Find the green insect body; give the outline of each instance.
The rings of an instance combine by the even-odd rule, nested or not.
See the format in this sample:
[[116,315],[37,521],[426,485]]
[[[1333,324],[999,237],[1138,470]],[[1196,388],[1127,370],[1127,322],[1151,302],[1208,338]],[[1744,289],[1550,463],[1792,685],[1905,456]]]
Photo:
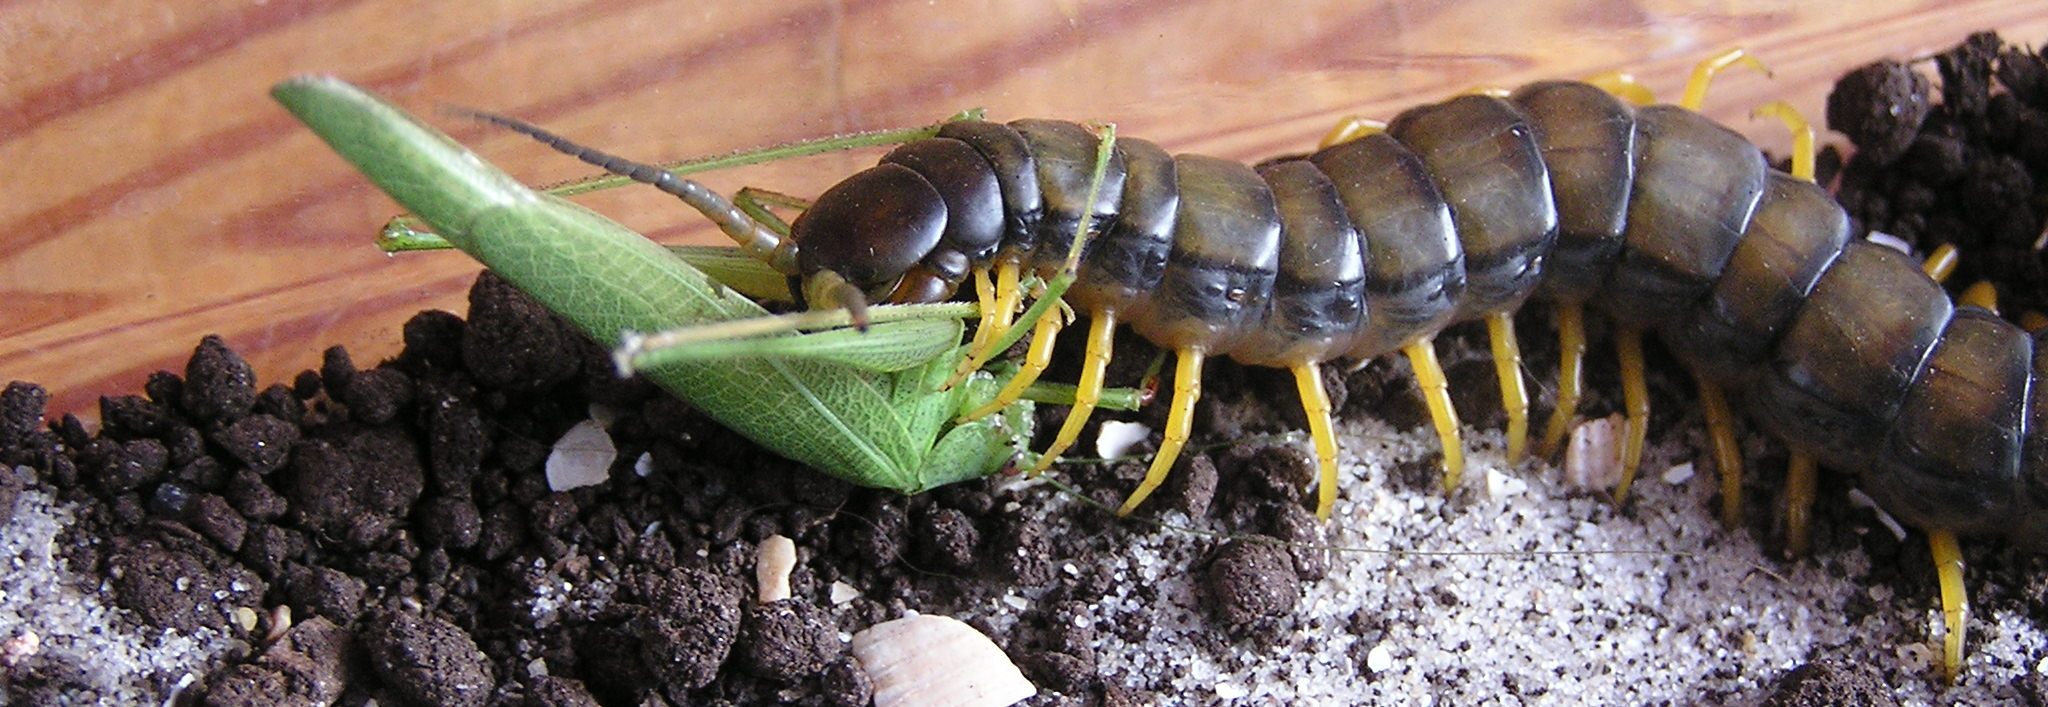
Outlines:
[[[1001,471],[1030,440],[1031,402],[1019,402],[992,416],[956,425],[958,415],[992,398],[1002,380],[983,372],[948,390],[942,385],[961,357],[962,321],[949,317],[878,321],[863,338],[840,331],[764,338],[749,356],[675,356],[641,370],[648,378],[732,430],[790,459],[854,483],[912,493]],[[764,317],[768,310],[694,268],[676,253],[588,209],[527,187],[411,115],[338,79],[308,76],[275,86],[272,95],[387,194],[431,225],[442,238],[516,284],[600,342],[616,342],[633,333]]]

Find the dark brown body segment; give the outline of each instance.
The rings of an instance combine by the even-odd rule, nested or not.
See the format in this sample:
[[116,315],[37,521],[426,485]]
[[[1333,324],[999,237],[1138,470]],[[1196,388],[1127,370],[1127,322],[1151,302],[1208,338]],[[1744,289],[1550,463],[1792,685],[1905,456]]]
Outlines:
[[1772,367],[1751,390],[1751,403],[1766,429],[1837,469],[1863,469],[1872,461],[1904,402],[1904,397],[1947,324],[1953,308],[1947,294],[1924,275],[1913,260],[1890,248],[1858,242],[1850,244],[1823,276],[1777,346]]
[[1347,348],[1363,324],[1366,307],[1362,244],[1329,177],[1306,160],[1289,160],[1262,167],[1259,172],[1274,193],[1282,226],[1277,275],[1268,307],[1259,326],[1229,353],[1246,364],[1283,367],[1300,363],[1328,360]]
[[1741,384],[1753,378],[1769,357],[1774,345],[1823,273],[1850,239],[1848,218],[1831,195],[1814,183],[1773,172],[1747,229],[1708,296],[1673,324],[1660,329],[1669,348],[1705,377],[1724,384]]
[[987,160],[998,178],[1005,216],[1003,249],[1018,253],[1028,253],[1036,245],[1037,223],[1043,213],[1044,203],[1034,159],[1029,145],[1021,134],[1006,125],[976,120],[948,122],[938,133],[938,137],[958,140],[971,146]]
[[1558,234],[1544,265],[1544,277],[1537,296],[1551,301],[1582,302],[1594,296],[1606,279],[1620,249],[1635,169],[1635,130],[1634,109],[1598,87],[1577,82],[1551,81],[1531,84],[1514,92],[1511,98],[1529,119],[1549,178],[1558,225]]
[[1421,160],[1387,134],[1376,134],[1319,151],[1308,159],[1330,177],[1349,217],[1364,241],[1367,308],[1366,325],[1345,355],[1361,359],[1372,358],[1433,334],[1451,321],[1465,282],[1464,257],[1448,206],[1427,173]]
[[2005,530],[2026,504],[2016,493],[2023,439],[2028,385],[2034,353],[2032,339],[2022,330],[1983,310],[1962,307],[1955,312],[1918,379],[1911,386],[1873,473],[1865,474],[1865,489],[1888,510],[1922,527],[1944,528],[1969,533]]
[[1077,123],[1049,120],[1017,120],[1008,125],[1023,136],[1031,152],[1045,207],[1036,225],[1038,232],[1031,262],[1044,275],[1050,276],[1063,265],[1084,214],[1092,214],[1090,237],[1098,235],[1116,221],[1125,181],[1125,163],[1121,151],[1111,151],[1093,204],[1087,203],[1094,167],[1100,148],[1098,135]]
[[1265,308],[1277,270],[1280,227],[1273,193],[1250,167],[1237,162],[1196,155],[1182,155],[1175,158],[1181,204],[1176,218],[1173,242],[1159,288],[1149,300],[1146,317],[1132,322],[1135,329],[1153,343],[1168,349],[1227,350],[1256,325]]
[[1684,313],[1718,278],[1748,223],[1763,188],[1767,167],[1760,151],[1740,135],[1691,111],[1671,106],[1653,106],[1636,111],[1635,182],[1629,201],[1623,251],[1599,300],[1608,313],[1628,325],[1647,327]]
[[1142,315],[1142,306],[1160,282],[1171,247],[1176,214],[1181,204],[1174,159],[1156,144],[1138,139],[1118,139],[1116,149],[1122,154],[1126,175],[1118,219],[1106,225],[1107,231],[1085,246],[1087,254],[1067,297],[1085,313],[1110,308],[1126,318]]
[[1508,100],[1489,96],[1469,95],[1403,112],[1391,122],[1387,132],[1416,154],[1448,204],[1465,257],[1466,281],[1459,308],[1461,319],[1514,308],[1535,289],[1556,232],[1557,218],[1548,173],[1527,120]]

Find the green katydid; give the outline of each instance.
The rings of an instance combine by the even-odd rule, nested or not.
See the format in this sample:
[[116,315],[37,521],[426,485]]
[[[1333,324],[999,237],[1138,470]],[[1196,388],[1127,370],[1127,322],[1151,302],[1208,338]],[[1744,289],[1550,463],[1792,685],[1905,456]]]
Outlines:
[[[652,380],[724,425],[782,455],[851,482],[910,493],[999,471],[1028,448],[1032,403],[1020,402],[995,415],[960,424],[955,417],[992,398],[1002,379],[980,371],[961,386],[942,385],[961,359],[962,318],[974,314],[972,305],[927,305],[918,307],[875,307],[866,334],[844,329],[795,334],[795,323],[761,337],[712,336],[695,346],[649,350],[631,361]],[[602,342],[618,342],[636,334],[692,327],[732,327],[737,322],[769,320],[769,311],[741,293],[764,291],[759,268],[746,267],[732,249],[672,251],[585,208],[527,187],[410,115],[338,79],[308,76],[275,86],[273,96],[371,180],[433,229],[406,231],[402,221],[397,236],[432,247],[436,237],[476,258]],[[726,270],[734,282],[720,282],[692,266],[692,260]],[[1136,394],[1124,390],[1109,406],[1135,407]]]

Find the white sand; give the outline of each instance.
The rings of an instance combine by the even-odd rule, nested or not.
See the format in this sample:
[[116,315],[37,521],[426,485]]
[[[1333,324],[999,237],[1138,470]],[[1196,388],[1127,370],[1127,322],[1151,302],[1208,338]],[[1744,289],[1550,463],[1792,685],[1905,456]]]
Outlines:
[[[35,664],[63,666],[57,672],[73,676],[83,689],[68,692],[64,704],[155,705],[217,665],[226,653],[239,647],[206,628],[192,635],[142,628],[126,611],[104,605],[96,586],[79,584],[99,581],[73,573],[59,551],[60,532],[74,522],[73,508],[32,487],[19,496],[13,520],[0,531],[0,560],[6,567],[0,574],[0,641],[34,642],[35,654],[19,659],[24,668]],[[28,475],[30,470],[23,468],[0,472]],[[0,706],[8,703],[8,696],[0,691]]]
[[[1336,557],[1329,577],[1304,589],[1298,619],[1276,645],[1231,644],[1207,615],[1199,567],[1215,540],[1172,528],[1093,539],[1094,551],[1115,557],[1117,593],[1094,607],[1102,669],[1131,687],[1161,689],[1194,701],[1228,704],[1708,704],[1757,700],[1783,673],[1815,654],[1875,666],[1905,704],[1990,704],[2016,701],[2011,683],[2029,671],[2048,671],[2048,636],[2022,616],[1978,614],[1970,625],[1966,672],[1958,686],[1944,688],[1935,673],[1938,647],[1929,640],[1939,607],[1905,605],[1862,581],[1870,562],[1860,552],[1787,563],[1770,562],[1746,533],[1723,530],[1709,502],[1717,481],[1708,473],[1662,475],[1695,453],[1687,444],[1665,443],[1648,450],[1629,518],[1612,512],[1600,498],[1567,494],[1549,466],[1502,473],[1501,434],[1466,429],[1471,464],[1466,483],[1469,500],[1450,502],[1437,493],[1399,491],[1386,477],[1397,462],[1433,458],[1437,442],[1427,428],[1399,435],[1371,421],[1344,425],[1343,492],[1329,530],[1331,545],[1354,549]],[[1012,603],[993,599],[979,608],[993,626],[1008,626],[1018,612]],[[1850,624],[1842,608],[1859,594],[1874,601],[1878,611],[1860,624]],[[1117,627],[1153,615],[1136,640],[1122,638]],[[1151,586],[1162,599],[1142,607],[1128,590]],[[1384,636],[1362,639],[1351,628],[1355,617]],[[1189,520],[1173,512],[1164,522],[1185,527]],[[1480,496],[1490,474],[1497,496]]]

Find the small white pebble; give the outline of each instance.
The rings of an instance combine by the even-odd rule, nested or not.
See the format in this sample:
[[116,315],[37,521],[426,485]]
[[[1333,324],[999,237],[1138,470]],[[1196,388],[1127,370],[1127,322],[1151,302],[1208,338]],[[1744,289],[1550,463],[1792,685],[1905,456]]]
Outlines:
[[853,586],[842,581],[834,581],[829,587],[829,600],[835,606],[842,606],[862,596],[862,592]]
[[546,676],[549,674],[547,665],[544,658],[536,658],[527,664],[526,669],[527,675],[534,678]]
[[1695,477],[1695,467],[1691,461],[1669,467],[1662,476],[1662,480],[1666,483],[1672,485],[1681,485]]
[[546,476],[551,490],[559,492],[602,483],[608,476],[610,466],[617,458],[617,450],[609,434],[597,420],[586,420],[573,427],[556,441],[546,462]]
[[2044,657],[2041,661],[2037,662],[2035,669],[2035,673],[2043,675],[2048,675],[2048,657]]
[[1149,426],[1139,423],[1116,421],[1106,421],[1101,424],[1096,446],[1098,456],[1105,459],[1120,457],[1127,453],[1132,446],[1147,438],[1151,432]]
[[23,633],[8,639],[0,643],[0,664],[9,667],[17,665],[22,661],[40,652],[41,637],[33,631],[24,631]]
[[1381,673],[1390,669],[1393,665],[1393,654],[1387,643],[1381,642],[1369,650],[1366,659],[1366,667],[1374,673]]
[[253,633],[258,626],[259,616],[253,609],[246,607],[236,607],[232,613],[235,624],[245,633]]
[[762,605],[791,597],[790,577],[797,560],[795,545],[792,540],[777,533],[765,539],[757,547],[756,577],[758,586],[758,600]]
[[1030,605],[1030,601],[1012,592],[1008,592],[1003,595],[1002,602],[1014,610],[1021,611],[1028,609]]
[[636,458],[633,468],[636,476],[643,478],[650,476],[653,471],[651,453],[643,452],[640,456]]
[[1239,699],[1249,695],[1249,690],[1246,686],[1233,682],[1219,682],[1213,687],[1217,698],[1224,700]]

